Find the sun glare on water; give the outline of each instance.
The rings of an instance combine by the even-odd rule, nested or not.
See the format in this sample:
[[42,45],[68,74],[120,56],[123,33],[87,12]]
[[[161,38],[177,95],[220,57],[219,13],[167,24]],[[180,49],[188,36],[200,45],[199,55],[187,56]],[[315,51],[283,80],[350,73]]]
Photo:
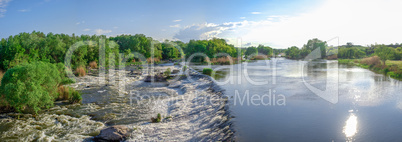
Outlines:
[[357,117],[353,114],[351,114],[346,122],[346,124],[343,129],[343,133],[344,133],[346,137],[350,137],[354,136],[357,132]]

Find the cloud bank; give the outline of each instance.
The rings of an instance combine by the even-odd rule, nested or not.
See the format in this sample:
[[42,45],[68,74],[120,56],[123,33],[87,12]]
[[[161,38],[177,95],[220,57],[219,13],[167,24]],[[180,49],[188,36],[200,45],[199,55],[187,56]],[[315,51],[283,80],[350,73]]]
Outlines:
[[225,38],[232,44],[237,43],[236,39],[241,38],[244,43],[252,43],[253,45],[262,44],[269,45],[275,48],[286,48],[292,46],[301,46],[306,43],[308,39],[317,38],[324,40],[328,40],[338,36],[341,44],[348,42],[352,42],[355,44],[365,45],[377,43],[382,43],[387,44],[392,43],[401,42],[400,33],[402,32],[400,16],[402,12],[400,5],[402,5],[402,1],[394,0],[386,0],[382,1],[372,0],[356,0],[352,1],[344,0],[328,0],[316,9],[312,10],[308,12],[290,16],[284,15],[268,16],[266,19],[258,21],[251,21],[229,22],[221,24],[211,23],[195,24],[184,27],[173,37],[186,42],[191,39],[208,39],[214,37]]

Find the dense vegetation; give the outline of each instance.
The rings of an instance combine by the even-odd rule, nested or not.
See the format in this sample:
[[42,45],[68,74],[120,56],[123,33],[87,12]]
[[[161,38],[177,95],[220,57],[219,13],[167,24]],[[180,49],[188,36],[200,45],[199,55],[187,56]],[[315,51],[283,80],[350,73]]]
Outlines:
[[[338,59],[340,63],[344,63],[357,65],[374,71],[380,73],[389,74],[392,78],[402,79],[402,67],[398,65],[401,61],[402,55],[402,45],[397,44],[385,45],[377,45],[377,44],[367,47],[356,45],[351,44],[353,43],[348,43],[345,45],[338,47],[333,47],[329,46],[324,42],[320,40],[316,39],[312,39],[305,45],[300,50],[297,46],[293,46],[285,50],[286,57],[292,59],[302,59],[306,57],[310,53],[317,48],[320,48],[321,54],[321,58],[332,59]],[[389,64],[385,63],[389,60]],[[336,53],[336,48],[338,50]]]
[[326,42],[320,40],[315,38],[310,40],[300,49],[298,47],[294,46],[291,47],[286,50],[285,51],[286,57],[292,59],[300,59],[304,58],[312,52],[318,48],[320,49],[321,57],[322,58],[326,57],[327,53],[326,49],[328,46]]
[[42,62],[34,62],[32,63],[24,63],[16,66],[12,68],[7,71],[2,79],[2,83],[0,87],[0,94],[2,94],[0,98],[4,98],[5,99],[0,101],[3,102],[2,107],[9,106],[19,112],[26,110],[36,112],[43,108],[48,108],[52,106],[54,101],[59,97],[58,87],[66,83],[64,76],[63,78],[64,70],[64,66],[61,64],[54,64]]

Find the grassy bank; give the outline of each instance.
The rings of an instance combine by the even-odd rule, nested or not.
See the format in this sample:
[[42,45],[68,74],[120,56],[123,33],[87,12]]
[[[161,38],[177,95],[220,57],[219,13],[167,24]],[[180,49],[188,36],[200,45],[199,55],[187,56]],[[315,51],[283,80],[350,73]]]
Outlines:
[[388,75],[393,78],[395,79],[402,80],[402,61],[400,60],[387,60],[385,63],[385,65],[381,63],[380,58],[376,56],[372,56],[374,57],[370,57],[361,59],[338,59],[338,63],[345,64],[353,65],[358,66],[363,68],[368,69],[377,73]]

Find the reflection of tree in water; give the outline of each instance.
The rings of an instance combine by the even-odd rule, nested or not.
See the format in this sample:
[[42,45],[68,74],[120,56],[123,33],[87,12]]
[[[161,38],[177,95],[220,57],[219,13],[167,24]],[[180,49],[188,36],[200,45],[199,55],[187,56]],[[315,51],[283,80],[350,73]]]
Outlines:
[[327,71],[327,63],[325,62],[320,62],[313,61],[306,63],[304,66],[305,71],[307,74],[308,75],[303,77],[306,81],[306,82],[319,89],[325,89],[327,81],[326,82],[328,72]]
[[224,69],[226,70],[221,69],[223,70],[216,71],[214,76],[213,77],[215,80],[226,79],[228,74],[229,74],[229,70]]

